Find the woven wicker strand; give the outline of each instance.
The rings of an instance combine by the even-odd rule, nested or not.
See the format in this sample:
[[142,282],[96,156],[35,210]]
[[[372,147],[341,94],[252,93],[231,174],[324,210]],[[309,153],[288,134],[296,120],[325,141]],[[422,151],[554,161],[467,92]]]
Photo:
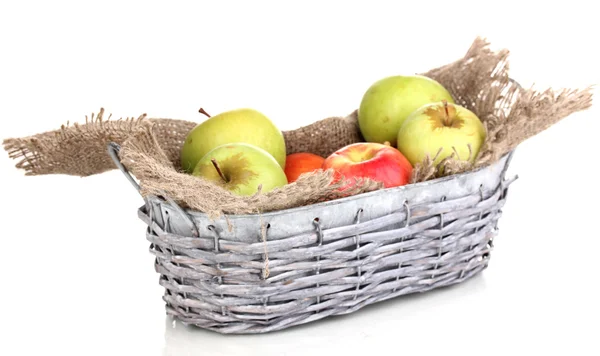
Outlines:
[[[508,189],[517,177],[507,179],[505,175],[512,157],[512,151],[492,165],[470,172],[416,184],[377,191],[303,207],[262,214],[232,215],[216,220],[201,212],[181,208],[169,197],[145,196],[145,205],[138,209],[138,217],[147,225],[146,236],[155,259],[155,270],[160,276],[159,283],[165,290],[163,297],[167,313],[184,323],[226,334],[267,333],[337,315],[352,313],[370,304],[407,294],[422,292],[466,281],[487,267]],[[118,145],[110,144],[109,154],[134,187],[139,190],[139,186],[118,159]]]
[[[425,291],[462,282],[486,268],[509,185],[517,177],[503,180],[493,189],[480,188],[468,194],[450,199],[440,196],[436,201],[412,205],[405,200],[400,210],[367,220],[362,209],[354,211],[354,224],[326,228],[322,217],[316,216],[310,221],[299,222],[312,229],[299,234],[270,239],[268,233],[276,228],[267,221],[266,240],[261,239],[262,231],[256,231],[255,238],[229,239],[220,236],[226,232],[211,224],[205,227],[199,237],[182,235],[172,231],[180,217],[155,211],[156,204],[165,204],[164,200],[146,204],[137,214],[148,225],[147,240],[151,242],[150,251],[155,257],[155,271],[161,275],[160,283],[165,289],[164,299],[167,313],[185,323],[222,333],[266,333],[318,320],[330,316],[351,313],[370,304],[407,294]],[[265,279],[265,268],[270,274]]]

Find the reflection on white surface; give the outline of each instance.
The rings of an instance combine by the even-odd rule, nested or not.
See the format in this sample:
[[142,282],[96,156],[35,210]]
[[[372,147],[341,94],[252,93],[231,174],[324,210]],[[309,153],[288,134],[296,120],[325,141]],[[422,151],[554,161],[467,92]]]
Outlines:
[[[224,335],[175,323],[165,315],[162,292],[145,237],[145,226],[136,215],[142,200],[119,171],[83,178],[58,175],[25,177],[3,151],[0,155],[1,222],[0,356],[37,355],[83,356],[278,355],[374,356],[467,355],[599,355],[598,324],[600,316],[598,204],[600,195],[596,173],[600,124],[600,92],[596,86],[593,109],[568,118],[518,147],[507,176],[521,176],[510,188],[489,268],[469,281],[446,288],[377,303],[349,315],[338,316],[264,335]],[[420,72],[462,57],[477,34],[489,38],[494,48],[509,48],[510,74],[525,87],[582,87],[600,83],[597,14],[591,1],[570,1],[561,7],[523,1],[484,2],[432,1],[390,2],[269,2],[245,1],[234,4],[224,1],[170,2],[74,2],[62,6],[56,1],[0,1],[0,140],[56,129],[67,121],[80,123],[101,105],[116,118],[141,115],[200,121],[199,106],[212,113],[244,105],[263,110],[283,129],[297,128],[332,115],[345,115],[355,109],[366,86],[386,74]]]
[[[331,355],[342,354],[355,354],[360,349],[368,350],[373,347],[373,343],[384,345],[397,338],[404,329],[437,324],[447,320],[447,316],[440,320],[436,320],[444,313],[436,314],[435,309],[455,303],[463,303],[473,295],[479,295],[486,287],[485,277],[482,273],[460,284],[426,292],[402,296],[365,307],[351,314],[329,317],[313,322],[270,333],[246,335],[222,334],[192,326],[187,326],[171,317],[165,317],[165,346],[163,356],[202,354],[209,355],[286,355],[327,354]],[[460,311],[459,307],[456,314],[475,316],[479,312],[475,310]],[[481,300],[472,304],[474,309],[481,304]]]

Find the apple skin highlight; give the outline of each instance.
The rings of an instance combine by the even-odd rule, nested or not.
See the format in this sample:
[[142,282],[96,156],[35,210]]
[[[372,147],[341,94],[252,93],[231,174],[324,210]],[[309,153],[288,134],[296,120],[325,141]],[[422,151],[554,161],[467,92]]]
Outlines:
[[300,152],[291,154],[286,157],[285,169],[285,173],[287,177],[289,183],[295,182],[302,174],[307,173],[313,172],[317,170],[321,169],[323,163],[325,159],[318,155],[307,152]]
[[248,196],[258,193],[258,187],[262,186],[261,191],[265,193],[287,184],[287,179],[283,170],[274,157],[260,147],[245,143],[232,143],[219,146],[208,152],[197,164],[192,175],[206,179],[227,190],[237,195]]
[[[378,143],[366,142],[361,142],[346,146],[335,152],[326,158],[322,167],[324,170],[331,169],[335,170],[334,177],[334,182],[338,182],[342,179],[351,180],[354,178],[366,178],[383,183],[384,188],[388,188],[406,185],[410,182],[413,167],[406,157],[397,149],[388,145]],[[350,182],[343,189],[348,188],[354,184]]]
[[367,142],[383,143],[386,141],[391,142],[392,146],[396,146],[396,136],[405,119],[415,110],[426,104],[443,100],[454,103],[452,95],[438,82],[430,78],[420,75],[396,75],[380,79],[372,84],[363,95],[358,111],[358,121],[361,132]]
[[459,155],[455,159],[466,161],[474,161],[486,137],[486,131],[480,119],[471,111],[461,106],[446,102],[428,104],[413,112],[406,120],[398,132],[397,139],[397,147],[413,165],[423,161],[428,156],[434,160],[432,164],[436,165],[454,153]]
[[226,111],[213,116],[208,115],[202,108],[200,112],[209,118],[195,126],[188,134],[181,148],[180,156],[181,166],[184,171],[191,173],[199,160],[211,150],[221,145],[239,142],[250,144],[263,149],[273,156],[282,168],[285,168],[286,146],[283,134],[269,118],[257,110],[245,108]]

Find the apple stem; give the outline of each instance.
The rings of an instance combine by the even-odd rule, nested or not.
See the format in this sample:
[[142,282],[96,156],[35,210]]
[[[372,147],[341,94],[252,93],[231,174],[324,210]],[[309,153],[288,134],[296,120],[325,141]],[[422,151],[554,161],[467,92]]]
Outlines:
[[199,114],[200,113],[208,117],[209,118],[212,116],[210,115],[202,108],[200,108],[199,110]]
[[228,181],[220,168],[216,160],[216,159],[212,158],[211,161],[216,170],[219,175],[223,180],[224,182],[228,183]]

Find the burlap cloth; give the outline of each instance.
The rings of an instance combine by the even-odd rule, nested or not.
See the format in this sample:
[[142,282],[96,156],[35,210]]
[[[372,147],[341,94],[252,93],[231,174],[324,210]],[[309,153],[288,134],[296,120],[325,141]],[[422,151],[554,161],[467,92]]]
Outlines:
[[[342,193],[338,190],[340,184],[332,184],[332,172],[328,171],[307,175],[296,182],[267,193],[259,193],[250,197],[237,196],[209,182],[182,172],[179,165],[180,149],[187,134],[197,123],[171,119],[141,117],[113,120],[105,117],[103,109],[87,118],[85,124],[63,125],[60,129],[27,137],[6,139],[3,144],[10,157],[18,160],[16,167],[25,170],[27,175],[56,174],[87,176],[116,169],[107,152],[107,143],[118,142],[122,147],[120,154],[123,163],[139,181],[143,195],[169,196],[182,206],[204,212],[214,216],[223,213],[235,214],[264,212],[300,206],[382,188],[380,184],[367,180],[358,182],[353,190]],[[414,167],[412,182],[420,182],[481,167],[492,163],[524,141],[573,113],[590,107],[592,102],[591,88],[537,91],[522,88],[508,76],[508,50],[492,51],[487,40],[477,38],[464,56],[456,61],[422,74],[436,80],[449,90],[457,103],[473,111],[483,121],[488,135],[473,165],[447,158],[437,167],[432,166],[432,157]],[[311,152],[325,156],[348,144],[363,141],[357,123],[357,110],[347,116],[326,118],[304,127],[284,132],[288,155],[295,152]]]

